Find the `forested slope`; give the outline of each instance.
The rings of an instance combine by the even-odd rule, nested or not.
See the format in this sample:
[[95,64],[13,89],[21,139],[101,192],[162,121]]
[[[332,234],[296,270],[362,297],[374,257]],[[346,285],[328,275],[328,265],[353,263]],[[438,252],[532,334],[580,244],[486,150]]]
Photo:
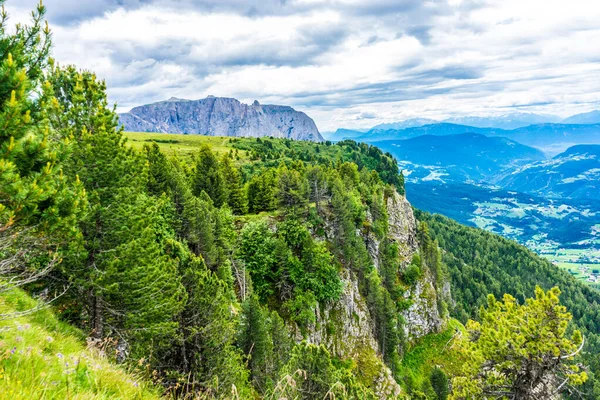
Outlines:
[[[5,26],[5,15],[0,21],[0,269],[0,383],[9,382],[9,398],[120,398],[151,397],[217,399],[362,399],[391,398],[444,399],[488,398],[499,390],[515,398],[531,398],[577,387],[587,381],[591,391],[594,359],[583,357],[592,368],[589,375],[572,361],[583,342],[581,333],[568,324],[572,318],[559,303],[558,290],[534,289],[535,279],[548,288],[555,282],[564,286],[568,307],[573,311],[591,351],[596,347],[597,293],[582,289],[521,248],[502,239],[421,214],[419,223],[404,194],[403,178],[394,159],[376,147],[349,141],[332,144],[264,138],[230,138],[184,139],[180,137],[130,134],[131,144],[120,128],[115,108],[108,105],[105,83],[92,72],[57,65],[49,57],[52,36],[43,22],[44,8],[40,3],[30,25],[20,25],[13,34]],[[471,321],[464,327],[449,318],[449,310],[464,321],[489,292],[499,295],[516,290],[521,305],[507,295],[500,303],[489,297],[480,322]],[[91,371],[78,355],[104,367]],[[494,339],[510,331],[513,345]],[[136,369],[138,375],[125,375],[124,369]],[[473,263],[473,274],[464,264]],[[456,293],[453,301],[450,277]]]
[[[600,370],[600,292],[576,280],[567,272],[553,265],[517,243],[479,229],[464,226],[446,217],[417,211],[417,217],[429,225],[432,236],[443,250],[443,261],[447,266],[451,277],[453,298],[455,303],[451,310],[451,314],[463,322],[478,316],[480,307],[486,305],[489,293],[500,299],[507,292],[523,303],[537,285],[547,289],[557,286],[563,291],[561,301],[573,315],[575,324],[584,334],[586,341],[582,358],[592,373]],[[600,392],[597,382],[595,392],[591,380],[587,386],[587,398],[598,398]]]

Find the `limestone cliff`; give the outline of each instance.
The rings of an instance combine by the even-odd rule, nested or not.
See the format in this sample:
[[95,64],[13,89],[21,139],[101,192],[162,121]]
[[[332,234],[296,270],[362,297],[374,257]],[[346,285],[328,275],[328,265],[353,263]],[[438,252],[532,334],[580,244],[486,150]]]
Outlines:
[[254,137],[267,137],[288,138],[297,140],[324,141],[312,119],[304,113],[296,111],[292,107],[272,105],[262,105],[256,101],[251,105],[244,104],[233,98],[223,98],[210,96],[204,99],[196,100],[188,100],[173,98],[169,100],[133,108],[130,112],[119,115],[120,123],[129,131],[192,134],[215,136]]
[[360,293],[356,277],[350,271],[343,271],[342,278],[344,288],[341,298],[337,301],[316,309],[316,322],[304,338],[298,330],[296,340],[306,340],[310,343],[325,345],[332,354],[337,357],[354,360],[364,379],[370,381],[374,390],[382,399],[393,398],[400,394],[401,388],[394,379],[390,370],[383,362],[378,354],[378,346],[372,332],[373,328],[373,323],[365,301]]
[[[440,314],[439,301],[450,297],[449,286],[445,284],[439,289],[445,293],[437,293],[435,285],[435,277],[426,267],[417,283],[405,292],[404,297],[411,301],[408,310],[402,312],[405,322],[404,327],[406,339],[413,341],[430,333],[439,332],[444,326],[444,316]],[[388,237],[397,242],[403,262],[405,268],[418,248],[416,221],[410,204],[405,197],[396,193],[387,199],[388,225]]]
[[[337,357],[355,361],[363,379],[371,382],[376,392],[382,399],[393,398],[399,395],[401,389],[394,379],[390,370],[382,361],[374,331],[374,323],[364,297],[361,293],[357,276],[345,268],[341,273],[344,289],[341,298],[337,301],[321,305],[315,309],[316,321],[303,335],[296,328],[296,339],[325,345],[330,352]],[[426,268],[422,275],[414,285],[407,289],[404,295],[411,305],[402,312],[405,322],[403,326],[405,337],[412,342],[428,334],[441,331],[445,323],[445,316],[439,314],[438,299],[447,297],[449,286],[444,284],[437,294],[435,278]],[[406,268],[415,253],[419,252],[419,244],[417,238],[417,225],[411,205],[404,197],[395,192],[386,200],[388,230],[386,240],[395,241],[398,245],[401,269]],[[381,244],[372,232],[357,231],[357,235],[362,235],[374,266],[379,269],[381,262],[379,253]],[[335,228],[335,222],[327,221],[325,236],[331,237]],[[366,218],[369,225],[372,221],[371,214],[367,211]]]

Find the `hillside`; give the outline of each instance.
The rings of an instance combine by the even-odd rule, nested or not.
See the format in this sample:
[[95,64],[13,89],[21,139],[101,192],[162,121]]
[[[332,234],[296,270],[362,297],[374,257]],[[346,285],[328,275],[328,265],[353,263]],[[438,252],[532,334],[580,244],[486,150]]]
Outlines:
[[297,111],[290,107],[273,105],[262,105],[256,101],[251,105],[244,104],[235,99],[210,96],[199,100],[189,100],[173,98],[166,101],[135,107],[127,113],[119,114],[119,120],[126,130],[133,131],[196,134],[211,136],[255,137],[269,136],[301,140],[324,141],[312,119],[305,114]]
[[496,178],[495,182],[505,188],[522,192],[554,198],[578,199],[583,200],[600,200],[600,145],[576,145],[549,160],[528,164],[501,174]]
[[426,135],[400,141],[383,141],[377,142],[377,146],[383,150],[389,152],[399,160],[401,167],[411,180],[438,180],[446,182],[455,182],[478,181],[485,179],[507,168],[530,162],[545,159],[543,153],[535,149],[504,138],[494,137],[487,137],[473,132],[455,135],[438,136]]
[[[195,126],[203,135],[124,132],[115,108],[109,107],[106,83],[92,71],[60,66],[51,59],[52,35],[44,21],[45,7],[40,2],[27,24],[5,29],[6,12],[0,20],[0,272],[0,398],[12,399],[156,398],[217,400],[328,399],[353,400],[481,400],[500,396],[526,400],[555,397],[557,393],[582,393],[589,398],[599,397],[598,292],[511,241],[416,211],[406,197],[404,177],[394,156],[372,145],[347,140],[336,143],[320,141],[310,119],[286,107],[241,104],[233,99],[210,98],[197,101],[170,100],[147,110],[154,122],[187,130]],[[129,113],[123,120],[149,122]],[[480,158],[499,162],[486,150]],[[564,287],[563,307],[559,290],[554,284]]]
[[[443,261],[447,265],[451,277],[452,289],[456,303],[450,314],[463,321],[478,314],[482,305],[486,304],[488,293],[498,297],[507,292],[522,301],[536,284],[546,288],[558,285],[563,291],[563,302],[574,316],[575,324],[585,333],[588,349],[583,356],[584,361],[591,366],[590,370],[597,371],[600,366],[597,355],[600,350],[600,291],[590,288],[574,279],[570,274],[557,268],[549,262],[540,258],[524,247],[513,242],[482,230],[463,226],[445,217],[418,212],[416,217],[428,224],[435,239],[444,250]],[[600,393],[600,386],[590,382],[581,393],[582,398],[596,399]]]
[[85,335],[80,331],[59,320],[50,310],[42,310],[32,314],[19,317],[10,318],[11,315],[18,315],[38,306],[37,302],[19,290],[0,294],[0,399],[28,399],[37,398],[60,399],[73,398],[98,399],[159,399],[161,391],[157,388],[152,386],[144,375],[131,373],[108,362],[107,358],[102,356],[102,347],[86,346]]

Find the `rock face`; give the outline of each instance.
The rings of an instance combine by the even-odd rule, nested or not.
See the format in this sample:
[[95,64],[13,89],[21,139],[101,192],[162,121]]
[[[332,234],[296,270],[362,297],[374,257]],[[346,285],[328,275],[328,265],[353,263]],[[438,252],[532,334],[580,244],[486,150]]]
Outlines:
[[[413,341],[428,334],[441,331],[445,324],[445,317],[439,313],[440,308],[438,303],[440,298],[450,298],[449,284],[438,290],[442,292],[439,297],[435,287],[435,278],[429,270],[425,270],[415,285],[405,292],[404,297],[411,300],[411,306],[402,313],[405,321],[404,327],[405,335],[409,341]],[[388,225],[388,237],[397,242],[401,258],[405,267],[418,248],[416,232],[416,222],[411,205],[405,198],[397,193],[387,199]]]
[[[297,341],[305,340],[310,343],[324,345],[333,355],[342,359],[350,359],[357,363],[357,368],[369,382],[373,382],[373,388],[380,399],[396,398],[401,391],[390,370],[382,361],[374,331],[374,322],[366,302],[359,289],[358,279],[353,272],[345,269],[340,273],[344,289],[339,300],[318,306],[315,310],[315,323],[302,334],[298,328],[294,326]],[[407,341],[412,342],[430,333],[438,332],[445,326],[445,316],[440,314],[439,299],[447,300],[450,296],[448,282],[444,282],[440,288],[436,291],[434,275],[426,269],[417,283],[405,292],[405,297],[410,300],[410,307],[402,313],[405,321],[403,328]],[[395,192],[386,201],[388,220],[387,240],[392,240],[398,244],[401,268],[406,268],[413,256],[419,249],[417,237],[417,225],[411,205],[404,196]],[[379,269],[381,264],[380,255],[380,242],[372,232],[365,233],[358,229],[356,234],[362,237],[375,268]],[[333,236],[335,229],[334,222],[326,219],[325,236]],[[366,220],[372,224],[372,215],[367,211]]]
[[416,232],[416,220],[411,206],[407,199],[396,192],[387,199],[388,227],[388,237],[398,243],[400,255],[405,261],[409,261],[412,256],[417,250],[418,246]]
[[288,138],[297,140],[324,141],[313,120],[304,113],[287,106],[267,105],[262,105],[256,101],[251,105],[244,104],[233,98],[224,98],[210,96],[199,100],[188,100],[173,98],[165,101],[133,108],[130,112],[119,115],[120,122],[127,131],[196,134],[213,136],[254,137],[269,137]]
[[[368,371],[373,383],[374,390],[382,399],[395,398],[400,394],[401,388],[394,379],[391,372],[378,356],[378,345],[372,333],[373,323],[366,303],[359,291],[357,279],[346,269],[341,276],[344,287],[343,293],[338,301],[326,304],[322,309],[316,308],[316,323],[308,330],[307,335],[304,339],[309,343],[322,344],[334,355],[341,358],[354,360],[362,372]],[[299,341],[303,339],[302,335],[298,332],[295,340]]]

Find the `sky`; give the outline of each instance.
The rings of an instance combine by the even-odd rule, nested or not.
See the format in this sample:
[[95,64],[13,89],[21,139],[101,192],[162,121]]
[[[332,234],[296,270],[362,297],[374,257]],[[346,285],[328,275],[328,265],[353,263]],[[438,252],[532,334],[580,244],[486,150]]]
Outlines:
[[[119,111],[127,111],[133,107],[174,97],[196,99],[210,95],[236,98],[246,103],[256,100],[263,104],[289,105],[312,116],[321,131],[331,131],[337,128],[367,128],[382,123],[414,118],[440,119],[457,116],[494,116],[517,112],[553,114],[563,117],[600,108],[600,0],[591,0],[45,0],[48,21],[53,34],[53,56],[61,64],[72,64],[94,71],[107,81],[109,100],[117,104]],[[25,21],[38,0],[5,0],[5,6],[13,23]]]

